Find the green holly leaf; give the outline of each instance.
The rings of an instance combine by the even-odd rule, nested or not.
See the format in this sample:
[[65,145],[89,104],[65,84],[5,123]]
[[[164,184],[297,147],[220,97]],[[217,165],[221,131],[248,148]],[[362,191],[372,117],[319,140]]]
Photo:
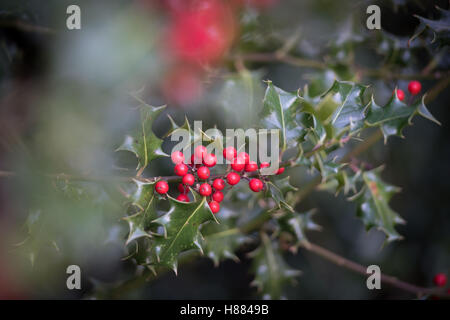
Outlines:
[[[338,81],[336,80],[332,86],[322,97],[327,103],[321,102],[324,106],[324,107],[317,109],[321,114],[320,118],[329,132],[331,132],[330,136],[337,137],[341,136],[345,132],[353,133],[362,128],[364,124],[364,120],[365,116],[364,111],[366,106],[363,102],[363,96],[367,86],[356,84],[352,82],[342,81]],[[325,108],[325,112],[321,110]]]
[[266,196],[272,198],[276,203],[278,208],[285,208],[293,212],[293,209],[288,203],[285,198],[286,194],[291,191],[297,191],[297,188],[293,186],[289,183],[289,177],[285,177],[287,178],[280,179],[273,181],[267,181],[265,185],[266,185]]
[[305,129],[299,121],[298,112],[301,105],[301,99],[297,93],[290,93],[274,86],[272,82],[268,81],[263,103],[263,108],[260,116],[262,125],[268,129],[280,129],[280,143],[281,151],[285,150],[289,147],[295,145],[297,140],[303,135],[305,134]]
[[389,203],[390,200],[394,194],[400,192],[399,188],[386,183],[380,177],[380,172],[384,168],[381,167],[362,173],[362,179],[364,184],[360,192],[351,198],[350,199],[358,204],[357,211],[357,216],[363,220],[367,230],[369,230],[375,227],[386,234],[388,242],[400,239],[402,238],[395,229],[395,224],[404,223],[404,221],[398,214],[390,208]]
[[271,241],[266,234],[262,233],[261,235],[262,243],[257,249],[248,255],[253,258],[252,267],[252,271],[255,275],[252,285],[256,287],[264,299],[281,299],[285,298],[283,291],[285,285],[295,283],[295,279],[302,273],[298,270],[294,270],[289,267],[283,258],[277,244]]
[[316,210],[314,209],[303,213],[294,212],[286,211],[281,214],[277,219],[278,224],[279,228],[279,232],[285,232],[292,236],[294,240],[292,244],[293,245],[292,249],[296,252],[302,241],[308,241],[305,234],[307,230],[314,230],[318,231],[322,228],[314,222],[312,218]]
[[210,209],[205,197],[188,203],[178,201],[169,196],[168,199],[170,203],[170,209],[167,213],[152,221],[163,227],[164,234],[159,236],[154,237],[152,250],[155,256],[156,260],[154,264],[166,266],[172,268],[177,274],[177,259],[179,254],[184,251],[196,248],[203,252],[201,245],[202,237],[200,230],[200,226],[207,221],[213,221],[218,222]]
[[202,234],[204,234],[204,240],[203,244],[205,255],[209,257],[213,261],[215,266],[218,266],[220,262],[226,259],[231,259],[237,262],[239,261],[238,257],[233,253],[244,244],[250,242],[251,238],[244,234],[236,227],[238,216],[230,216],[229,212],[232,212],[226,207],[222,206],[219,220],[219,224],[210,223],[202,227]]
[[412,125],[412,118],[417,114],[418,114],[440,125],[439,121],[436,120],[428,110],[424,102],[425,96],[424,96],[412,106],[407,105],[398,99],[397,95],[393,94],[391,98],[385,106],[381,107],[377,105],[372,97],[371,101],[368,106],[367,111],[366,124],[369,126],[379,126],[383,133],[385,141],[386,142],[389,136],[398,136],[403,137],[402,130],[408,125]]
[[441,46],[449,45],[450,41],[450,11],[446,10],[436,7],[436,8],[440,13],[440,18],[436,20],[427,19],[418,15],[413,15],[421,21],[413,36],[410,38],[409,43],[410,43],[421,34],[428,28],[432,30],[433,36],[432,43],[438,41]]
[[158,201],[158,198],[154,191],[154,186],[156,182],[143,182],[133,179],[133,181],[136,185],[136,191],[130,196],[131,206],[137,210],[137,212],[122,219],[128,222],[129,230],[128,238],[126,242],[126,245],[135,240],[142,237],[152,237],[152,231],[149,230],[153,222],[157,217],[156,205]]
[[160,157],[169,156],[161,150],[161,146],[163,141],[154,134],[152,127],[155,120],[165,108],[167,106],[155,107],[151,106],[142,102],[140,109],[141,128],[139,133],[135,137],[127,135],[122,145],[117,148],[116,151],[128,151],[134,153],[138,159],[138,164],[137,169],[143,170],[153,160]]

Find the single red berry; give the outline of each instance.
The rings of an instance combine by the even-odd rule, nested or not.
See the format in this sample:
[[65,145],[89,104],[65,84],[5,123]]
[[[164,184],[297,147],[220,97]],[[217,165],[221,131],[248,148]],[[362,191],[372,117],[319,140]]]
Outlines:
[[405,97],[405,94],[403,90],[399,89],[397,89],[397,96],[400,101],[403,101]]
[[220,204],[218,202],[214,201],[211,201],[208,203],[210,208],[214,215],[215,214],[218,212],[219,212],[220,208]]
[[210,171],[207,167],[203,166],[202,166],[198,169],[197,173],[199,178],[203,180],[204,180],[208,179],[210,175]]
[[282,174],[285,170],[285,168],[284,167],[280,167],[276,172],[276,175],[278,175]]
[[413,95],[417,95],[421,90],[421,83],[418,81],[417,81],[413,80],[415,81],[410,81],[408,85],[408,91]]
[[236,158],[241,162],[243,161],[244,164],[248,164],[250,160],[248,153],[244,152],[242,152],[238,154]]
[[235,158],[236,158],[237,152],[235,148],[230,146],[230,147],[225,148],[223,151],[223,157],[228,160],[231,161]]
[[260,169],[261,169],[265,168],[270,167],[270,163],[266,162],[262,162],[260,165]]
[[203,164],[208,167],[214,167],[216,165],[217,161],[217,157],[213,154],[206,154],[203,159]]
[[187,175],[183,176],[182,181],[183,184],[191,186],[194,184],[195,180],[195,179],[194,175],[190,174],[185,174]]
[[245,171],[248,172],[252,172],[258,170],[258,166],[256,162],[252,161],[249,161],[249,163],[245,165]]
[[171,154],[171,159],[174,164],[184,163],[185,158],[183,153],[179,151],[176,151]]
[[223,179],[218,178],[213,181],[213,186],[215,190],[219,190],[219,191],[223,189],[224,189],[225,185],[225,183]]
[[181,184],[178,184],[177,188],[180,193],[185,194],[189,191],[188,187],[180,183]]
[[236,185],[240,180],[240,175],[234,172],[230,172],[230,174],[229,172],[226,178],[228,183],[228,184],[232,185]]
[[188,202],[190,201],[189,197],[185,194],[180,194],[176,199],[176,200],[184,202]]
[[183,176],[187,174],[188,172],[188,168],[185,164],[181,163],[180,163],[176,165],[174,169],[175,174],[179,176]]
[[212,191],[212,190],[211,186],[207,183],[204,183],[200,185],[199,191],[200,195],[205,196],[207,196],[211,195]]
[[444,287],[446,285],[447,281],[447,276],[443,273],[439,273],[435,275],[433,279],[434,284],[439,287]]
[[169,188],[168,183],[165,181],[158,181],[155,186],[155,189],[157,193],[162,194],[166,194],[168,192]]
[[201,163],[206,155],[207,155],[207,148],[205,146],[201,145],[199,146],[197,146],[194,151],[195,161]]
[[231,168],[236,171],[242,171],[245,167],[245,163],[242,163],[237,160],[239,159],[234,159],[231,165]]
[[259,192],[263,189],[264,185],[262,181],[259,179],[258,179],[255,178],[250,180],[249,185],[250,189],[254,192]]
[[221,191],[217,191],[212,194],[212,199],[215,201],[220,203],[224,198],[224,196],[222,192]]

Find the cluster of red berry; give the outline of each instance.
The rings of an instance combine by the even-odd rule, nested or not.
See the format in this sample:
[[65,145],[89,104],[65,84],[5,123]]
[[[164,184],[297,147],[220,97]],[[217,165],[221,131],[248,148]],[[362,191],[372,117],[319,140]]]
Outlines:
[[[412,96],[417,95],[421,90],[421,84],[419,81],[413,80],[415,81],[410,81],[408,85],[408,90]],[[405,94],[403,90],[401,89],[397,89],[397,96],[399,100],[403,101],[405,98]]]
[[[210,173],[210,168],[214,167],[217,163],[217,158],[215,154],[208,153],[206,147],[198,145],[195,149],[189,163],[186,163],[184,154],[179,151],[171,153],[171,160],[175,164],[174,173],[178,176],[182,177],[182,182],[177,186],[180,193],[176,199],[180,201],[189,202],[190,200],[187,194],[190,186],[202,196],[210,198],[208,203],[213,213],[217,213],[220,209],[220,202],[224,199],[224,195],[222,191],[226,186],[225,181],[231,186],[238,184],[242,177],[249,181],[249,188],[254,192],[259,192],[263,190],[265,185],[263,181],[265,178],[259,170],[264,168],[271,167],[269,163],[263,162],[259,165],[254,161],[250,160],[249,155],[245,152],[240,152],[239,155],[234,147],[228,147],[223,150],[223,157],[230,162],[230,171],[226,174],[212,177]],[[160,194],[166,194],[170,188],[166,181],[158,181],[155,186],[156,192]],[[285,170],[281,166],[274,174],[282,174]],[[257,172],[260,178],[252,178],[252,176],[256,176]]]

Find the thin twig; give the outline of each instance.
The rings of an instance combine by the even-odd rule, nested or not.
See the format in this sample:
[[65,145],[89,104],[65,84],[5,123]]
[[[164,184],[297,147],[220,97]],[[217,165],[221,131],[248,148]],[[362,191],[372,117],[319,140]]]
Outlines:
[[[360,274],[367,276],[367,268],[362,265],[345,258],[318,245],[304,240],[301,244],[301,247],[312,253],[316,254],[337,265],[345,268]],[[420,297],[424,295],[433,295],[450,298],[450,295],[445,293],[444,289],[431,288],[427,288],[414,285],[391,276],[381,273],[380,278],[381,282],[385,283],[408,292],[416,294]]]

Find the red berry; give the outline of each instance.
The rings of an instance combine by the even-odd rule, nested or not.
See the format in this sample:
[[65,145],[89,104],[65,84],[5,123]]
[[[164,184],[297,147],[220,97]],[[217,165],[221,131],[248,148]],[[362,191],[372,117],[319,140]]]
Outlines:
[[252,172],[258,170],[258,166],[256,162],[252,161],[249,161],[249,163],[245,165],[245,171],[248,172]]
[[266,162],[262,162],[260,165],[260,169],[261,169],[265,168],[270,167],[270,163]]
[[188,170],[188,168],[185,164],[181,163],[180,163],[176,165],[174,169],[175,174],[179,176],[183,176],[187,174]]
[[210,201],[209,204],[209,206],[211,210],[214,213],[212,214],[216,214],[220,209],[220,204],[218,202],[214,201]]
[[433,279],[434,284],[438,286],[439,287],[444,287],[446,285],[447,281],[447,276],[443,273],[439,273],[435,275]]
[[397,96],[399,100],[403,101],[405,97],[405,94],[403,90],[399,89],[397,89]]
[[201,146],[197,146],[194,151],[194,154],[196,162],[201,163],[206,155],[207,155],[207,150],[205,146],[199,145]]
[[188,187],[180,183],[177,187],[179,192],[183,194],[185,194],[189,191]]
[[182,152],[178,151],[171,153],[171,159],[174,164],[176,164],[183,163],[185,159],[184,154]]
[[222,192],[221,191],[217,191],[213,193],[212,198],[215,201],[220,203],[224,198],[224,196]]
[[189,197],[185,194],[180,194],[176,199],[176,200],[184,202],[188,202],[190,201]]
[[232,169],[239,172],[240,171],[242,171],[244,169],[245,165],[244,163],[240,163],[236,158],[232,163],[231,166]]
[[211,195],[212,191],[212,190],[211,186],[207,183],[204,183],[200,185],[199,191],[200,195],[205,196],[207,196]]
[[235,148],[230,146],[230,147],[225,148],[223,151],[223,157],[228,160],[231,161],[235,158],[236,158],[237,152]]
[[225,183],[223,179],[218,178],[213,181],[213,186],[215,190],[220,190],[224,189],[225,185]]
[[191,186],[194,184],[195,180],[195,179],[194,175],[190,174],[185,174],[187,175],[183,176],[182,181],[183,184]]
[[230,172],[229,174],[228,172],[227,178],[226,176],[227,182],[231,185],[235,185],[240,182],[240,178],[239,174],[238,174],[234,172]]
[[255,178],[250,180],[249,185],[250,189],[254,192],[259,192],[263,189],[264,185],[262,181],[259,179],[258,179]]
[[248,164],[250,160],[249,156],[246,152],[242,152],[237,155],[237,160],[238,158],[239,162],[243,162],[244,164]]
[[210,171],[207,167],[203,166],[202,166],[198,169],[197,173],[199,178],[203,180],[204,180],[208,179],[210,175]]
[[421,90],[421,83],[418,81],[414,81],[416,80],[409,82],[408,87],[408,91],[413,95],[417,95]]
[[276,172],[276,175],[278,175],[282,174],[285,170],[285,168],[284,167],[280,167]]
[[208,167],[214,167],[216,165],[217,161],[217,157],[213,154],[206,154],[203,159],[203,164]]
[[158,181],[155,186],[155,189],[157,193],[162,194],[166,194],[168,192],[169,188],[168,183],[165,181]]

